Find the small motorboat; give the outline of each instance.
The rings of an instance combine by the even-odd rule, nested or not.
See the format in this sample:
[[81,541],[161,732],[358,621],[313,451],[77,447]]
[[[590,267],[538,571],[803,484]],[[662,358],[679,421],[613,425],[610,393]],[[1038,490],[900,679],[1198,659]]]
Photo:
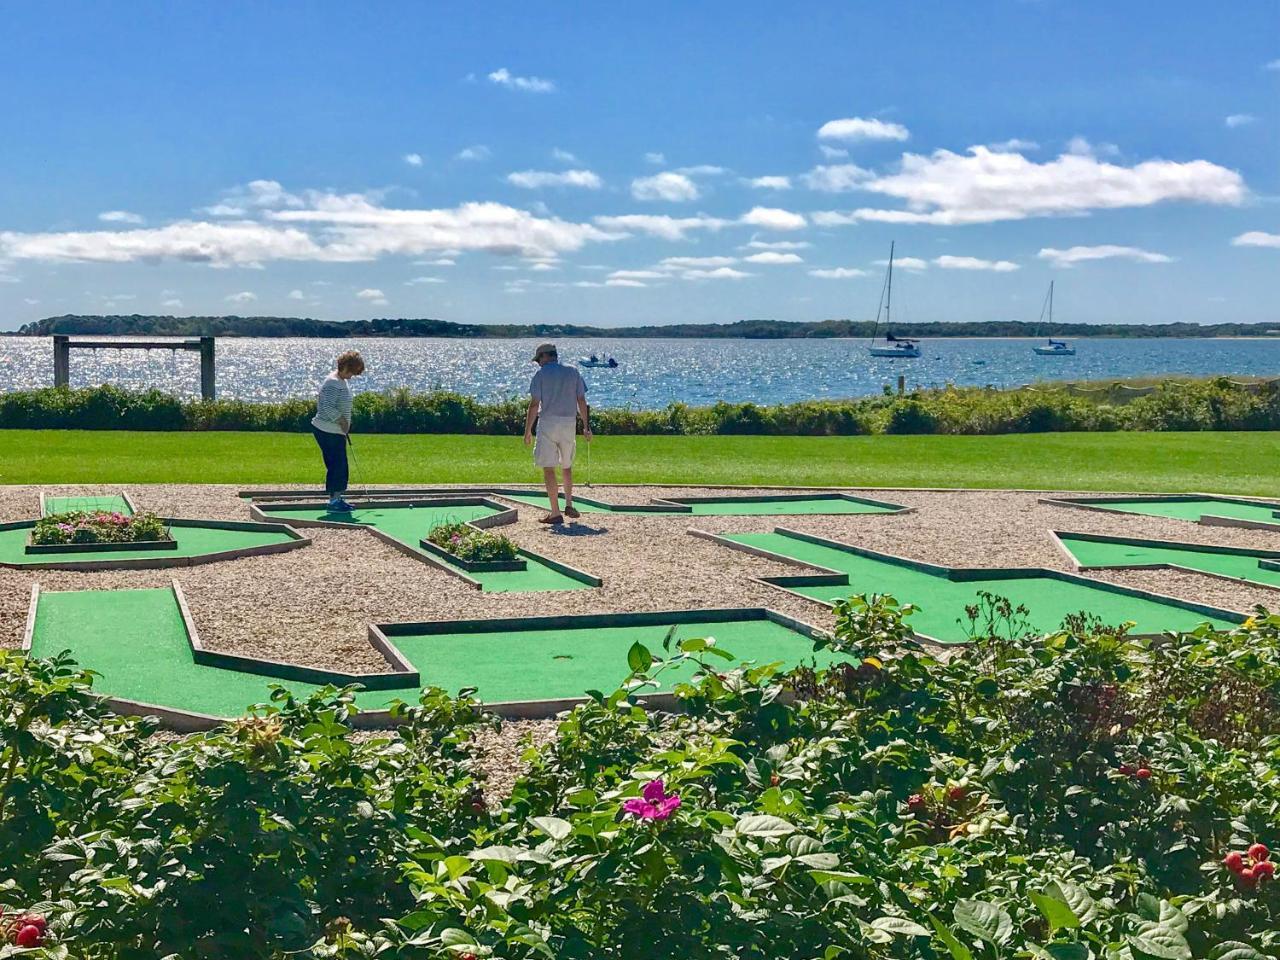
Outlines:
[[590,368],[608,368],[613,369],[619,366],[618,361],[611,356],[603,358],[593,354],[579,360],[579,366]]
[[869,352],[872,357],[893,358],[918,358],[922,355],[917,340],[895,337],[890,333],[886,337],[883,345],[873,345],[869,347]]

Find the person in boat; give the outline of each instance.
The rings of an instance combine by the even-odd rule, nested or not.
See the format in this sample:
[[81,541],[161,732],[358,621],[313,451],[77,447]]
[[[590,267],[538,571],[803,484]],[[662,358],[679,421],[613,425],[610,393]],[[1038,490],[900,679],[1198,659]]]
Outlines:
[[345,499],[349,478],[347,449],[351,427],[353,397],[349,382],[350,378],[364,373],[365,365],[358,351],[350,350],[338,356],[334,372],[330,372],[319,388],[316,413],[311,422],[313,434],[320,448],[326,472],[325,488],[328,499],[328,508],[330,512],[350,513],[353,508]]
[[614,368],[618,367],[618,363],[614,357],[610,356],[606,365],[610,368]]
[[[592,439],[585,382],[576,367],[559,364],[557,347],[549,342],[537,346],[533,360],[539,368],[532,378],[524,437],[525,446],[533,445],[534,463],[542,469],[551,513],[538,521],[547,524],[562,524],[565,516],[576,520],[580,515],[573,502],[573,465],[576,448],[577,417],[582,419],[584,440],[589,444]],[[564,493],[564,509],[562,515],[556,470],[560,469]],[[536,421],[536,443],[534,432]]]

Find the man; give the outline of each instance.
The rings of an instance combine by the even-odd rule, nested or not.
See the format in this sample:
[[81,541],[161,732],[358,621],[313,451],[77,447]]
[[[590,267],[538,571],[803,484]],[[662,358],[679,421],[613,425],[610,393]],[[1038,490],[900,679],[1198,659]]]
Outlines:
[[[565,516],[575,520],[580,514],[573,504],[573,486],[572,469],[576,445],[576,425],[578,415],[582,418],[584,439],[588,444],[592,440],[585,382],[576,368],[559,364],[557,350],[555,344],[545,343],[537,346],[533,360],[539,367],[531,382],[524,440],[526,446],[533,444],[535,463],[542,468],[551,512],[538,521],[547,524],[562,524]],[[564,492],[564,511],[562,516],[556,473],[557,466],[561,469]],[[535,420],[537,424],[536,445],[533,432]]]

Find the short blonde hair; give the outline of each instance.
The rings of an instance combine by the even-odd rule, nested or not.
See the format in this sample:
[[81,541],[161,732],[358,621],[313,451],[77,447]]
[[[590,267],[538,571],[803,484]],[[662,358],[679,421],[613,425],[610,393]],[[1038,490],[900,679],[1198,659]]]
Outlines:
[[364,372],[365,366],[363,359],[359,352],[354,350],[349,350],[342,353],[337,359],[336,367],[339,372],[345,372],[349,371],[352,375],[359,375]]

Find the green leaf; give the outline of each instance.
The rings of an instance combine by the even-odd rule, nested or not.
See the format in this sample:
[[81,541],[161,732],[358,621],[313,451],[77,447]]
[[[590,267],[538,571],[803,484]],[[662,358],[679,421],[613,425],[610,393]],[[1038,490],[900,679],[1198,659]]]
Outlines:
[[634,673],[646,671],[652,666],[653,660],[652,654],[645,645],[636,640],[628,651],[627,658],[629,669]]
[[753,815],[740,818],[735,827],[736,832],[744,836],[780,838],[794,833],[796,829],[791,823],[779,817],[768,815]]
[[458,928],[446,928],[441,932],[440,941],[443,946],[461,946],[459,945],[472,946],[477,945],[478,942],[468,931]]
[[1004,945],[1013,933],[1013,920],[1003,908],[985,901],[969,900],[959,900],[953,909],[954,920],[961,928],[987,942],[997,945]]
[[1248,944],[1237,941],[1224,941],[1212,949],[1208,956],[1208,960],[1268,960],[1266,956]]
[[1151,958],[1155,960],[1193,960],[1190,948],[1182,934],[1173,928],[1152,922],[1143,924],[1139,931],[1126,937],[1126,941],[1133,955],[1140,960]]
[[1029,890],[1029,896],[1048,922],[1051,936],[1059,929],[1074,929],[1080,926],[1079,919],[1071,908],[1065,901],[1053,896]]
[[542,854],[530,849],[504,845],[495,845],[475,850],[466,855],[471,859],[476,860],[512,864],[523,861],[546,863],[550,862],[549,858]]
[[1051,896],[1056,896],[1070,907],[1080,924],[1087,924],[1096,918],[1098,911],[1097,904],[1087,890],[1081,885],[1066,880],[1058,880],[1051,884],[1046,892]]
[[974,960],[971,951],[962,943],[954,935],[936,916],[930,914],[929,918],[937,936],[947,948],[954,960]]
[[562,840],[572,833],[572,824],[561,818],[549,816],[531,818],[530,823],[555,840]]
[[920,924],[905,918],[892,916],[882,916],[872,921],[871,926],[878,930],[901,936],[909,936],[926,937],[930,936],[929,930]]

